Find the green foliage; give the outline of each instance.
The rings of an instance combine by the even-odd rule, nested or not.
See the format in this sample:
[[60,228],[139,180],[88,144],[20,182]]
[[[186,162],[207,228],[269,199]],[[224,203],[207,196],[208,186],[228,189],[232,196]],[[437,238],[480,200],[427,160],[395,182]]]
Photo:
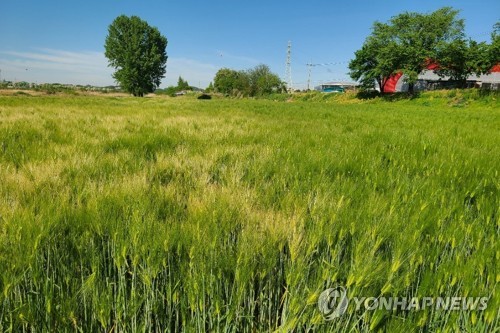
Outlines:
[[20,81],[22,82],[17,82],[15,85],[16,88],[23,89],[29,89],[31,85],[29,85],[31,84],[25,81]]
[[494,27],[494,29],[491,36],[491,44],[489,52],[489,59],[491,66],[492,67],[496,65],[500,64],[500,22],[497,22]]
[[215,90],[213,83],[214,82],[210,82],[208,87],[206,88],[206,92],[209,93],[214,92]]
[[249,87],[248,86],[250,96],[259,96],[268,95],[274,92],[285,92],[285,85],[277,75],[271,72],[270,68],[266,65],[262,64],[246,71],[248,77]]
[[49,95],[53,95],[57,93],[63,93],[73,95],[77,95],[77,91],[76,91],[75,87],[70,86],[66,86],[58,83],[53,83],[55,84],[40,84],[35,86],[34,89],[36,91],[40,91],[45,93]]
[[154,92],[157,94],[164,95],[162,94],[167,95],[173,97],[177,96],[178,93],[192,90],[192,86],[189,86],[188,82],[181,77],[179,75],[177,86],[170,86],[164,89],[158,89]]
[[464,85],[467,78],[472,74],[481,75],[489,72],[493,66],[490,61],[489,56],[489,47],[485,42],[479,43],[472,40],[467,41],[464,39],[457,39],[450,42],[445,42],[439,43],[436,47],[435,55],[434,59],[438,59],[438,67],[434,72],[443,77],[449,76],[451,80],[461,81]]
[[[495,331],[498,326],[498,208],[499,104],[498,93],[472,89],[424,93],[418,98],[385,100],[381,97],[361,102],[348,94],[311,93],[298,96],[308,101],[240,100],[212,100],[147,98],[78,96],[0,97],[0,332],[373,332],[424,332]],[[317,298],[323,289],[337,285],[348,286],[348,297],[423,297],[490,296],[487,311],[356,311],[351,309],[339,319],[325,322],[318,311]]]
[[435,72],[441,76],[448,76],[453,80],[461,81],[465,82],[466,78],[472,74],[479,75],[489,73],[494,66],[500,63],[500,23],[496,23],[491,38],[491,45],[484,42],[479,43],[472,40],[467,41],[463,38],[458,38],[454,40],[441,42],[437,44],[434,59],[438,59],[439,67]]
[[189,85],[187,81],[182,78],[180,75],[178,79],[177,87],[176,87],[178,91],[192,90],[192,89]]
[[142,97],[145,93],[153,92],[160,84],[163,77],[166,72],[166,65],[167,57],[166,53],[167,39],[161,35],[157,28],[149,26],[146,22],[135,16],[128,17],[123,14],[115,19],[108,29],[108,34],[105,41],[105,54],[109,61],[109,65],[117,69],[113,75],[114,79],[119,83],[124,90],[136,96]]
[[394,74],[395,68],[392,60],[393,56],[390,48],[383,47],[386,43],[385,38],[381,36],[372,36],[367,38],[361,49],[355,52],[355,58],[349,63],[350,75],[353,79],[361,83],[361,87],[367,90],[373,89],[375,83],[377,83],[380,91],[383,91],[387,78]]
[[215,75],[213,87],[217,92],[227,95],[236,96],[263,96],[275,93],[280,93],[285,91],[284,84],[277,75],[271,72],[268,66],[262,64],[245,71],[237,71],[225,68],[219,70]]
[[244,71],[238,71],[226,68],[221,68],[216,74],[214,80],[214,87],[216,91],[223,94],[228,95],[236,96],[240,94],[247,94],[248,92],[249,82],[248,77]]
[[452,42],[463,37],[464,33],[464,23],[463,19],[457,19],[458,11],[449,7],[445,7],[430,14],[407,13],[397,16],[391,20],[392,25],[391,28],[393,36],[391,39],[397,46],[396,52],[398,55],[399,67],[409,78],[409,83],[416,82],[416,76],[426,68],[427,61],[432,58],[436,46],[441,42]]
[[157,90],[156,93],[165,94],[172,97],[175,97],[177,92],[179,91],[177,87],[175,86],[170,86],[162,90]]
[[394,73],[401,72],[405,74],[411,90],[420,72],[425,69],[428,62],[435,54],[435,49],[439,43],[451,42],[463,37],[464,21],[457,18],[458,11],[449,7],[445,7],[429,14],[425,14],[410,12],[403,13],[391,18],[388,23],[375,22],[372,33],[366,40],[362,48],[357,53],[349,65],[351,77],[362,82],[365,87],[370,86],[369,81],[376,81],[383,92],[384,80]]

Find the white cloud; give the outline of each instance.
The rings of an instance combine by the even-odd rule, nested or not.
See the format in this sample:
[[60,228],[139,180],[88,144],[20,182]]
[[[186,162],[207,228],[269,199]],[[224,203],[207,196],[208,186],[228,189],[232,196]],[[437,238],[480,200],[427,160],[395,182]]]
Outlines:
[[223,60],[234,64],[237,65],[253,66],[262,63],[262,62],[254,58],[238,55],[233,54],[225,51],[219,50],[218,49],[217,53],[221,60]]
[[[112,77],[113,69],[107,66],[107,60],[102,52],[89,51],[75,52],[63,50],[47,49],[35,49],[29,52],[23,51],[0,51],[0,61],[1,79],[42,83],[62,83],[104,86],[115,84]],[[215,65],[200,62],[196,60],[185,58],[175,58],[169,57],[167,63],[167,75],[162,81],[162,87],[176,84],[180,75],[192,85],[206,87],[213,79],[219,67]]]
[[103,53],[91,51],[71,52],[62,50],[46,49],[37,49],[32,52],[6,51],[0,52],[0,67],[3,79],[43,83],[46,82],[52,82],[79,84],[106,85],[113,85],[112,73],[112,69],[107,67],[107,61]]
[[179,76],[186,80],[192,86],[206,87],[213,79],[219,67],[215,65],[203,63],[195,60],[184,58],[168,58],[167,65],[167,70],[166,77],[163,81],[162,86],[176,85]]

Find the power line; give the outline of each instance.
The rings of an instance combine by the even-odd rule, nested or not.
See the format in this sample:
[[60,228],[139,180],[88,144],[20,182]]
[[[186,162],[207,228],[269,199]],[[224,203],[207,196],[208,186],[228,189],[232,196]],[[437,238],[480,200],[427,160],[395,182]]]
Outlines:
[[310,63],[306,64],[306,66],[314,67],[321,66],[329,66],[340,65],[347,64],[351,61],[339,61],[339,62],[321,63],[314,63],[316,64]]
[[[312,61],[306,64],[308,68],[308,72],[307,89],[310,90],[310,89],[312,70],[313,67],[327,67],[331,66],[348,64],[351,61],[341,61],[325,63],[312,63]],[[327,72],[332,73],[334,72],[331,69],[327,68]]]
[[308,75],[307,90],[310,90],[311,76],[312,69],[312,65],[311,64],[307,64],[308,68]]

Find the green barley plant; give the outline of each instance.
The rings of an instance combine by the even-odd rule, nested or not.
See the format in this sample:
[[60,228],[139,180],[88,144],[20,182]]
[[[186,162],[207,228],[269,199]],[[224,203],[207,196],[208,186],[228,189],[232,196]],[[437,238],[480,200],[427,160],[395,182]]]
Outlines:
[[[312,94],[289,100],[240,100],[155,97],[140,99],[126,97],[55,95],[0,97],[0,332],[405,332],[492,332],[499,329],[499,220],[500,113],[497,93],[428,92],[416,99],[368,100]],[[350,297],[365,296],[425,297],[488,296],[487,310],[449,311],[431,308],[417,311],[351,309],[335,320],[326,321],[318,309],[318,298],[322,291],[336,285],[346,286]]]

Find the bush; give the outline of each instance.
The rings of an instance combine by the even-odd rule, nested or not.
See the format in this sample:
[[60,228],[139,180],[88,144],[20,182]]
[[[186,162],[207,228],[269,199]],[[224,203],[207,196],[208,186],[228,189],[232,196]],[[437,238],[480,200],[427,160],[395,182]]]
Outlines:
[[226,68],[220,69],[216,74],[213,86],[216,91],[226,95],[230,95],[239,98],[247,96],[253,97],[258,96],[264,96],[276,93],[281,93],[285,91],[285,86],[278,76],[270,71],[269,67],[265,65],[259,65],[251,69],[244,71],[237,71]]

